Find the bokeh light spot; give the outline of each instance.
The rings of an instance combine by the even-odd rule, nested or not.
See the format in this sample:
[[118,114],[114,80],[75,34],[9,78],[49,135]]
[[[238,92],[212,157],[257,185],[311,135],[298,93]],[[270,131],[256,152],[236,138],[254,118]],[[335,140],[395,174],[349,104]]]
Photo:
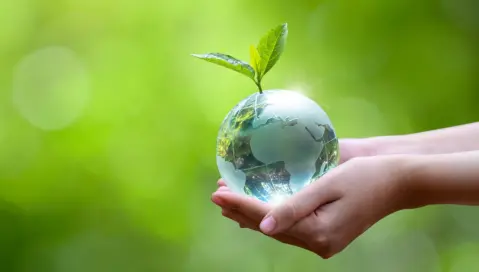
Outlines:
[[38,50],[24,57],[18,64],[14,72],[13,87],[13,102],[19,113],[35,127],[45,130],[55,130],[62,129],[72,124],[83,112],[89,97],[89,81],[87,72],[80,58],[70,49],[63,47],[47,47]]

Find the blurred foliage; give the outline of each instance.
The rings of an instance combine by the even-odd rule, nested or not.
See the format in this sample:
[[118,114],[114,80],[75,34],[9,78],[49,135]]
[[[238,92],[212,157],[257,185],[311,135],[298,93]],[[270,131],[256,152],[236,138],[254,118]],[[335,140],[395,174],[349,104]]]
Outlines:
[[414,132],[478,121],[479,81],[479,0],[417,1],[413,0],[267,1],[240,0],[156,1],[1,0],[0,8],[0,271],[109,272],[154,271],[471,271],[479,269],[479,220],[477,209],[461,207],[434,207],[398,213],[383,220],[334,259],[324,261],[307,252],[277,243],[255,233],[242,230],[222,217],[209,199],[218,175],[215,163],[215,141],[219,126],[228,111],[239,101],[256,90],[249,80],[238,74],[194,60],[189,54],[200,52],[227,52],[242,59],[248,59],[248,46],[274,25],[288,21],[290,31],[285,53],[275,69],[263,82],[265,89],[279,88],[300,90],[317,101],[329,114],[340,137],[362,137]]

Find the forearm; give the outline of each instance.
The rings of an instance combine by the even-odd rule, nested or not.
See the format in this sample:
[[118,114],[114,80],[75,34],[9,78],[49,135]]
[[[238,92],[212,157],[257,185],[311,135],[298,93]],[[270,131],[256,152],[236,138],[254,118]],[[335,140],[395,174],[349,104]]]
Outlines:
[[419,133],[406,135],[392,136],[387,136],[370,138],[366,140],[370,155],[377,155],[404,154],[439,154],[479,150],[479,122],[475,123],[448,128]]
[[429,155],[409,156],[403,160],[402,169],[404,173],[402,191],[405,197],[405,208],[414,208],[428,205],[441,204],[472,205],[479,205],[479,151],[436,155]]

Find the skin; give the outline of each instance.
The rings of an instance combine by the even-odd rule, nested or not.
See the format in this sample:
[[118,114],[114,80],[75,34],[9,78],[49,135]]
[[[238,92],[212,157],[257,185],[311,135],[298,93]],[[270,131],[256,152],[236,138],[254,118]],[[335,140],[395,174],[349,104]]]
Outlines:
[[281,242],[306,249],[326,259],[340,252],[369,228],[383,218],[397,211],[438,204],[479,205],[479,123],[467,125],[410,135],[379,137],[364,139],[348,139],[340,140],[341,164],[310,185],[278,205],[274,206],[255,199],[230,192],[223,180],[218,181],[218,189],[212,196],[212,201],[222,208],[222,215],[239,223],[240,227],[256,230]]

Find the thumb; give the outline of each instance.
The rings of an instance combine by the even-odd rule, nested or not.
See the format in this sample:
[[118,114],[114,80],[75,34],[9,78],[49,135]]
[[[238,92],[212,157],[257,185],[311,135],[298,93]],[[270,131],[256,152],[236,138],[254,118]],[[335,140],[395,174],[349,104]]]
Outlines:
[[334,183],[329,181],[332,177],[332,175],[324,175],[323,177],[298,192],[270,211],[263,219],[260,225],[260,228],[262,232],[268,235],[274,235],[284,231],[293,226],[296,222],[312,213],[320,206],[338,199],[340,194],[333,189]]

